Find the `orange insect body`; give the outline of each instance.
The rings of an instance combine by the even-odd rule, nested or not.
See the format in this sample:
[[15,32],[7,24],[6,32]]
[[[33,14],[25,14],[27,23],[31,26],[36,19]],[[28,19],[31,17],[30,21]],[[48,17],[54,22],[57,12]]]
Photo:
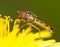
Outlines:
[[39,25],[41,27],[51,32],[53,32],[53,28],[43,22],[42,23],[39,19],[39,21],[35,21],[35,23]]
[[38,25],[47,30],[51,32],[53,32],[53,28],[43,22],[39,20],[38,20],[36,15],[30,11],[21,11],[23,12],[19,12],[20,19],[23,15],[23,19],[27,20],[29,22],[38,24]]

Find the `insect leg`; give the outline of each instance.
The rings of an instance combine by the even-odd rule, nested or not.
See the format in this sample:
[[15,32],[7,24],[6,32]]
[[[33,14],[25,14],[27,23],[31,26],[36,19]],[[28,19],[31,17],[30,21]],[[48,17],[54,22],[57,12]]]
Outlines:
[[39,31],[40,31],[40,29],[31,23],[29,23],[27,24],[33,27]]

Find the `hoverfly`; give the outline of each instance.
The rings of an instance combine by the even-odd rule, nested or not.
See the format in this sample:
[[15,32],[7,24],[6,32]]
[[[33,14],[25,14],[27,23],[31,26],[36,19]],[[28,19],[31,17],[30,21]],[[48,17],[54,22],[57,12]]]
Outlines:
[[[23,10],[20,12],[21,11],[17,11],[19,15],[19,18],[23,19],[29,22],[30,23],[35,23],[41,27],[51,32],[53,32],[53,28],[43,22],[37,18],[37,17],[34,13],[30,11]],[[37,29],[39,30],[39,28],[38,28],[32,24],[31,25],[33,26]]]

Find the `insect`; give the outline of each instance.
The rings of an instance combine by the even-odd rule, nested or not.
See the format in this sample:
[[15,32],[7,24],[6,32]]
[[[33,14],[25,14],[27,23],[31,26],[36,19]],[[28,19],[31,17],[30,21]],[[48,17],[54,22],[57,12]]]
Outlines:
[[51,32],[53,32],[53,28],[43,22],[37,18],[37,17],[34,13],[30,11],[23,10],[20,12],[21,11],[17,11],[19,15],[19,18],[23,19],[27,21],[34,27],[39,30],[39,28],[38,28],[31,23],[35,23],[41,27]]

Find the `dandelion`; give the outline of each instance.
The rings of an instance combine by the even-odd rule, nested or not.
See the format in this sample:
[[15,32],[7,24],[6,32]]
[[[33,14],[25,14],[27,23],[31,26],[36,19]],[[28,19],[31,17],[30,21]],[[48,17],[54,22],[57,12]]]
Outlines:
[[[53,39],[49,40],[44,40],[44,38],[47,38],[52,36],[52,33],[48,32],[50,31],[45,31],[43,30],[36,33],[30,32],[33,30],[31,26],[27,27],[27,28],[22,30],[22,32],[20,32],[20,27],[21,29],[20,25],[20,21],[22,20],[18,19],[15,19],[14,23],[13,28],[14,29],[10,30],[11,27],[9,26],[13,26],[9,23],[13,22],[13,19],[9,16],[4,16],[4,19],[3,16],[2,18],[0,14],[0,47],[60,47],[60,42],[55,42],[57,41]],[[40,39],[37,39],[38,38]]]

